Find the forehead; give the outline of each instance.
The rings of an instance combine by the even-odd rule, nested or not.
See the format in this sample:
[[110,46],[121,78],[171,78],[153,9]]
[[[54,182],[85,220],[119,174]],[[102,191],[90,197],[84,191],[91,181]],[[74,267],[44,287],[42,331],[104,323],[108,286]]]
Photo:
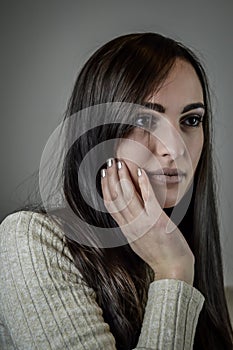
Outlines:
[[203,92],[201,84],[199,79],[194,69],[191,64],[183,60],[179,60],[176,61],[174,66],[166,79],[163,83],[161,88],[154,95],[149,98],[148,102],[158,103],[165,107],[166,110],[177,107],[183,107],[188,104],[193,103],[199,102],[203,102]]

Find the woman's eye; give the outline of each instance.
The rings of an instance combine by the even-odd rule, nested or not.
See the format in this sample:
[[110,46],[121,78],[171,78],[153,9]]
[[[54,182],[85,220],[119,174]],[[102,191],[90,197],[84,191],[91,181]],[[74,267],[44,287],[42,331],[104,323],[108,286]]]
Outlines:
[[189,127],[197,127],[201,125],[199,124],[201,124],[203,120],[202,116],[196,115],[191,115],[193,116],[188,116],[188,117],[182,120],[182,124]]
[[152,129],[156,126],[156,122],[155,118],[152,117],[154,116],[143,114],[142,114],[135,117],[135,126],[140,127],[147,129]]

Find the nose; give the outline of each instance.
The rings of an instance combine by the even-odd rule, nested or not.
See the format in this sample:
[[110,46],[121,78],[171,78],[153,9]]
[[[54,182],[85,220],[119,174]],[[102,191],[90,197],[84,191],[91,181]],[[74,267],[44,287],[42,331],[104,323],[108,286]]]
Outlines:
[[184,155],[185,151],[185,145],[183,140],[180,134],[173,125],[167,125],[160,128],[158,129],[155,136],[155,143],[154,148],[155,146],[155,154],[160,157],[169,157],[174,160]]

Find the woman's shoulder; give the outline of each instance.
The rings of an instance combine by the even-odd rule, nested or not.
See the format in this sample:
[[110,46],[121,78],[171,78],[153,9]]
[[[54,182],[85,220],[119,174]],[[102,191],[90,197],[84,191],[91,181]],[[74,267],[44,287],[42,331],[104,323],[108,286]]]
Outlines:
[[47,214],[43,212],[29,211],[19,211],[11,214],[5,217],[0,226],[1,230],[5,230],[6,228],[16,230],[24,230],[24,232],[28,232],[32,227],[33,229],[40,228],[41,230],[41,226],[45,226],[45,227],[53,230],[58,228],[54,221]]
[[[17,261],[23,261],[24,267],[27,262],[31,264],[51,266],[54,265],[59,266],[64,270],[72,270],[74,267],[73,258],[68,248],[64,231],[62,229],[54,219],[45,213],[42,213],[30,211],[20,211],[9,215],[4,219],[0,226],[0,249],[2,257],[6,255],[7,260],[13,264]],[[78,271],[76,271],[76,278]]]
[[18,211],[11,214],[10,214],[4,218],[0,225],[1,229],[6,228],[24,229],[28,230],[30,226],[30,225],[37,226],[47,222],[47,223],[50,222],[50,225],[54,226],[53,225],[52,221],[47,214],[43,212],[31,211],[21,210],[23,211]]
[[65,235],[61,228],[56,224],[54,220],[45,213],[36,212],[30,211],[20,211],[9,215],[3,220],[0,226],[1,238],[1,242],[7,244],[7,243],[12,244],[17,241],[18,245],[20,242],[19,237],[22,241],[29,240],[37,241],[41,243],[45,242],[49,243],[57,244],[59,249],[59,242],[64,246],[65,239]]
[[5,236],[4,235],[4,231],[8,235],[23,234],[27,236],[32,234],[34,238],[37,236],[43,237],[47,239],[54,240],[55,236],[59,240],[64,240],[64,236],[65,236],[64,232],[58,224],[52,217],[45,213],[32,211],[19,211],[14,213],[7,216],[2,222],[0,226],[1,235]]
[[[34,349],[38,348],[51,348],[52,343],[60,349],[65,348],[75,348],[87,340],[81,340],[90,335],[93,340],[92,329],[86,329],[88,322],[92,322],[92,318],[100,318],[101,312],[96,302],[95,292],[85,282],[80,272],[74,263],[65,240],[65,234],[52,218],[45,214],[33,212],[20,211],[5,218],[0,227],[0,279],[1,283],[0,294],[0,323],[4,324],[3,333],[3,343],[5,333],[9,328],[11,337],[18,348]],[[90,308],[94,314],[89,315]],[[0,349],[2,344],[0,338]]]

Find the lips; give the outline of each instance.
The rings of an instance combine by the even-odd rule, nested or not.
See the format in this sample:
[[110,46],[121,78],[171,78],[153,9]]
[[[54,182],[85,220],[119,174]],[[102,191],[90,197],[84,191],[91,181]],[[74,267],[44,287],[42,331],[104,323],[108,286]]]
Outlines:
[[179,175],[184,176],[185,174],[184,172],[179,169],[175,168],[162,168],[160,169],[159,169],[153,172],[149,172],[149,173],[157,175],[162,175],[173,176],[177,176]]
[[156,183],[165,184],[173,184],[180,183],[184,178],[186,174],[186,173],[176,168],[162,168],[155,171],[150,172],[152,171],[147,172],[150,179],[156,182]]

